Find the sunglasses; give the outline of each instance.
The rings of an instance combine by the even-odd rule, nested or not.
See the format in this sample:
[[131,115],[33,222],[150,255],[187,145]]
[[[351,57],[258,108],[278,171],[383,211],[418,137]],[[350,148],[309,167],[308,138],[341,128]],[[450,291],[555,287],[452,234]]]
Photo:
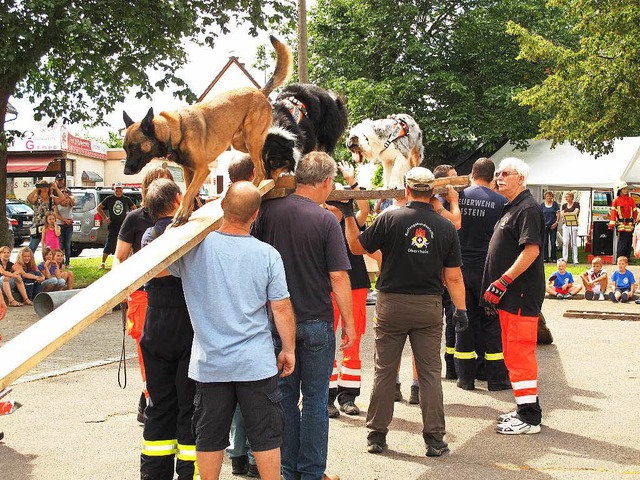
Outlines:
[[494,176],[495,178],[499,178],[502,176],[507,177],[505,176],[518,175],[520,174],[518,172],[514,172],[500,171],[501,172],[496,172]]

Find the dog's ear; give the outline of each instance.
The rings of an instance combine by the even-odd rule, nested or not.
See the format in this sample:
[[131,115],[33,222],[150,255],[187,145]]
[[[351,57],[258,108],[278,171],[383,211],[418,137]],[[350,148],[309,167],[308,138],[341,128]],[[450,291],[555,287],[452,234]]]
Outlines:
[[153,137],[154,133],[153,120],[154,117],[153,108],[150,108],[148,112],[144,118],[141,122],[140,126],[141,130],[145,135],[149,137]]
[[127,111],[123,111],[123,118],[125,125],[127,128],[133,124],[134,123],[135,123],[126,112]]

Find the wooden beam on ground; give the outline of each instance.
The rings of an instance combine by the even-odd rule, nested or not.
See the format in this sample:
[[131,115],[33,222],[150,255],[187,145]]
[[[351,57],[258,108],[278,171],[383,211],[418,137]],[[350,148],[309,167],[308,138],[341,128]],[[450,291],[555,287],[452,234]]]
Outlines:
[[[170,265],[202,241],[206,235],[220,226],[223,216],[220,199],[207,204],[196,211],[185,225],[167,230],[162,236],[132,256],[125,262],[99,279],[4,345],[0,350],[0,392],[30,369],[127,298],[127,296]],[[273,180],[263,181],[259,188],[262,196],[274,187]]]
[[[340,201],[354,199],[360,200],[365,199],[394,198],[404,197],[405,193],[405,189],[377,190],[345,190],[333,190],[327,199]],[[445,195],[447,190],[447,185],[452,185],[454,189],[458,191],[462,190],[470,185],[470,181],[468,176],[458,176],[440,178],[433,181],[435,194]],[[274,189],[264,196],[264,199],[283,198],[294,192],[296,187],[295,176],[286,176],[278,178]]]
[[636,313],[620,312],[606,312],[594,311],[572,310],[567,310],[563,315],[564,317],[573,318],[579,318],[596,319],[609,320],[632,321],[640,321],[640,314]]

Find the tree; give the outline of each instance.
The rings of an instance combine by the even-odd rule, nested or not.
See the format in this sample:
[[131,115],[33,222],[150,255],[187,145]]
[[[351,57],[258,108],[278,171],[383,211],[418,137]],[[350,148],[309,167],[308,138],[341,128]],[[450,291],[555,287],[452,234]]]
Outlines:
[[473,150],[480,144],[489,149],[507,137],[522,144],[537,133],[537,118],[530,116],[527,107],[519,105],[513,98],[514,94],[544,79],[543,65],[515,61],[519,46],[506,31],[507,22],[512,19],[543,32],[553,38],[565,39],[570,37],[564,24],[545,8],[543,0],[419,0],[370,2],[363,0],[320,0],[310,19],[310,75],[313,81],[347,96],[351,124],[366,118],[380,118],[390,114],[404,112],[413,116],[423,130],[427,166],[447,162],[461,152]]
[[[133,86],[139,89],[138,97],[150,97],[154,91],[172,87],[179,98],[192,102],[197,98],[182,79],[173,73],[187,61],[184,38],[213,45],[218,34],[228,32],[232,21],[244,21],[251,25],[250,33],[255,35],[258,29],[263,29],[267,20],[281,20],[289,16],[296,5],[289,0],[230,0],[223,2],[211,2],[207,0],[136,0],[116,0],[88,2],[71,2],[67,0],[0,1],[0,59],[0,172],[6,173],[7,146],[15,132],[5,132],[5,116],[10,96],[28,97],[33,104],[39,98],[35,111],[36,121],[45,116],[65,123],[86,122],[99,123],[104,114],[111,112],[114,104],[122,100]],[[0,209],[0,245],[6,245],[7,229],[4,209]],[[0,197],[6,197],[6,180],[0,181]],[[150,78],[148,68],[161,78],[155,81]]]
[[610,152],[615,139],[640,134],[640,11],[637,0],[551,0],[548,5],[558,8],[567,23],[573,24],[573,33],[581,39],[573,45],[564,45],[554,41],[541,32],[535,32],[516,22],[510,22],[508,31],[517,37],[521,48],[519,58],[548,65],[548,75],[536,85],[519,93],[516,97],[522,105],[530,106],[532,110],[542,116],[539,137],[553,139],[553,144],[568,141],[580,150],[598,155]]

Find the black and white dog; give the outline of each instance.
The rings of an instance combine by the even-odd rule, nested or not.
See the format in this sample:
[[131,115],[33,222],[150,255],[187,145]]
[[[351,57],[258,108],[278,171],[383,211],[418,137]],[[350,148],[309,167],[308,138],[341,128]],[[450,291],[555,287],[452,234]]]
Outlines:
[[273,171],[277,174],[294,171],[296,163],[302,155],[315,150],[323,151],[332,154],[340,137],[346,129],[348,122],[345,101],[338,95],[311,84],[293,84],[286,87],[277,97],[273,105],[272,125],[267,136],[262,153],[268,178],[275,178]]
[[384,188],[390,189],[404,188],[404,177],[408,170],[421,164],[423,160],[423,135],[421,129],[412,117],[406,114],[395,114],[383,119],[376,120],[366,119],[352,128],[347,136],[346,145],[351,152],[353,160],[357,163],[367,161],[383,164]]

